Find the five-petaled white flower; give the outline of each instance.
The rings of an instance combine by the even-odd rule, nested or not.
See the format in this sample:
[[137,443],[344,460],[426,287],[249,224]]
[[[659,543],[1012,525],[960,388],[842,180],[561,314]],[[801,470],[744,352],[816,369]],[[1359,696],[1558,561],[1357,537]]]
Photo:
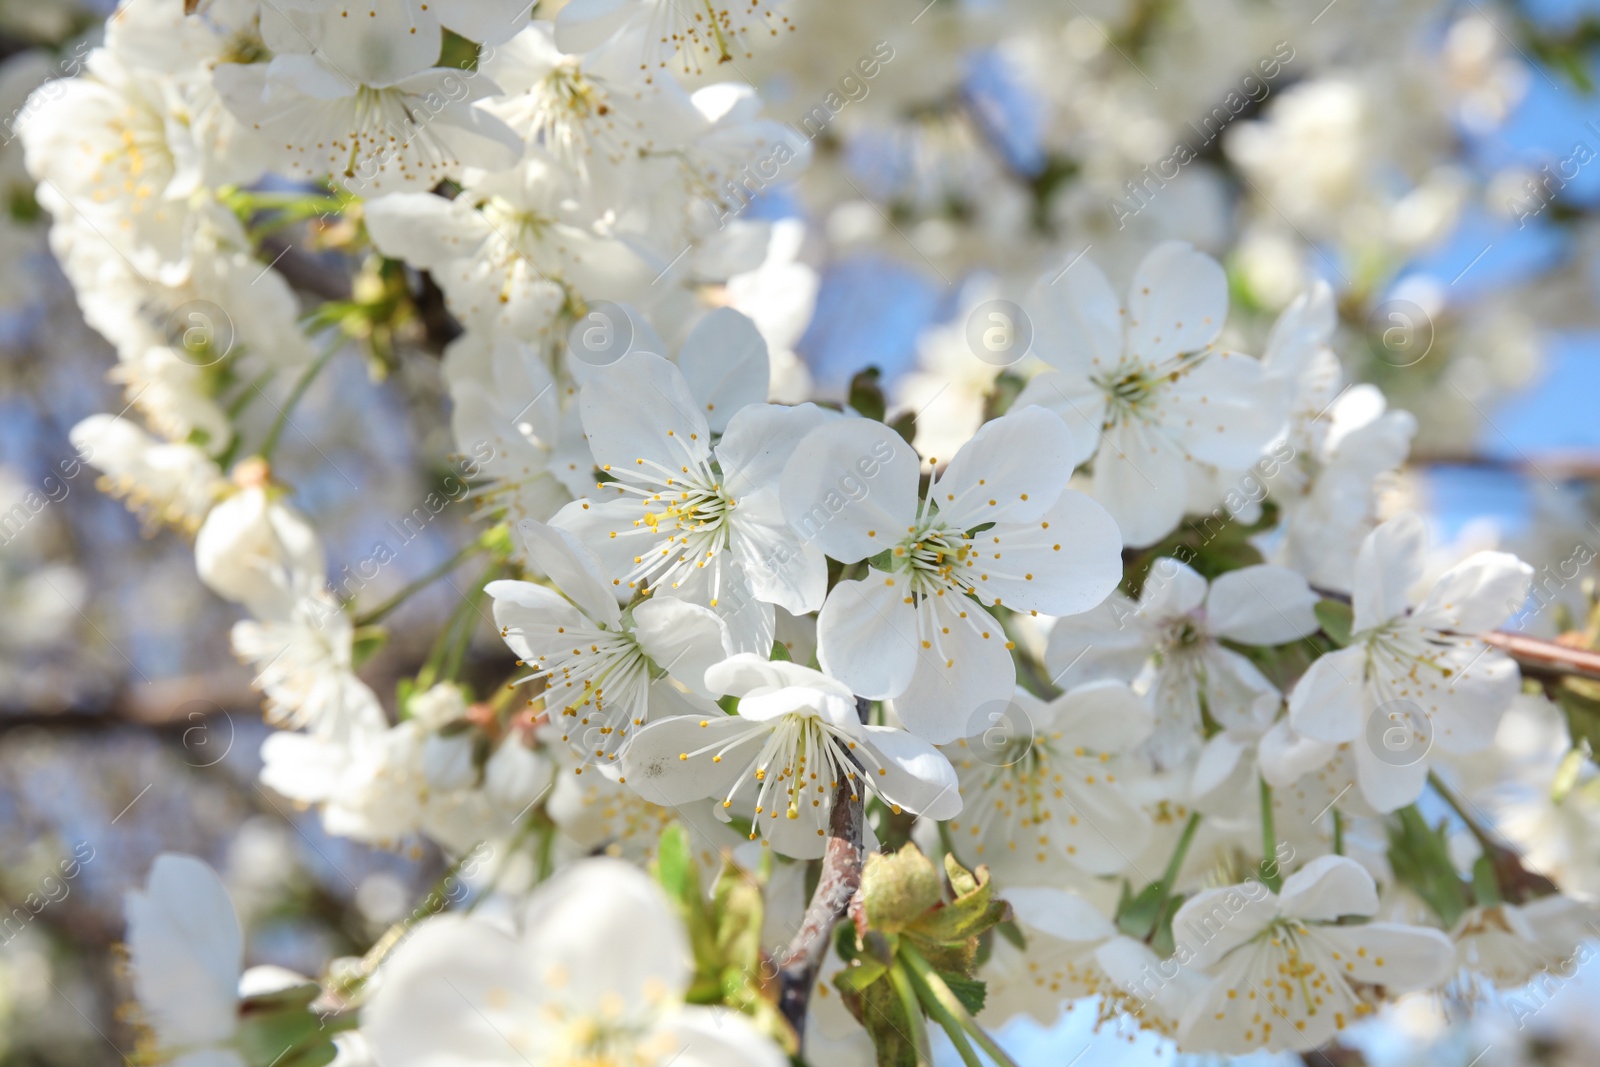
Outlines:
[[[764,404],[765,378],[759,383],[760,397],[734,388],[727,396],[689,386],[710,376],[711,366],[678,367],[658,355],[635,353],[595,372],[579,396],[582,421],[598,467],[610,480],[597,484],[596,495],[613,499],[573,501],[551,521],[575,534],[596,553],[615,592],[625,602],[638,592],[684,599],[710,607],[727,622],[736,651],[770,654],[774,638],[773,603],[796,615],[816,610],[823,602],[827,575],[822,549],[790,529],[778,505],[778,474],[803,437],[829,417],[812,403],[790,408]],[[740,316],[731,313],[716,329],[726,332]],[[713,448],[712,425],[726,426]]]
[[752,819],[751,840],[759,835],[778,852],[801,859],[821,857],[839,783],[850,782],[852,801],[874,793],[897,812],[905,810],[933,819],[948,819],[959,812],[962,804],[954,771],[939,750],[901,729],[860,723],[855,698],[847,687],[815,670],[743,653],[709,669],[705,683],[714,691],[739,697],[738,715],[684,716],[655,723],[641,731],[623,757],[624,779],[645,798],[667,806],[707,797],[720,797],[727,815]]
[[1070,434],[1059,418],[1040,407],[1018,409],[983,426],[919,498],[920,459],[898,434],[880,422],[854,419],[831,424],[807,437],[784,470],[781,495],[784,513],[801,536],[844,564],[870,562],[866,575],[838,582],[819,615],[819,659],[823,668],[866,698],[891,698],[906,727],[939,745],[980,730],[988,723],[970,721],[975,711],[992,701],[1003,706],[1016,685],[1007,637],[990,607],[1069,616],[1100,604],[1121,578],[1121,539],[1107,511],[1084,494],[1065,488],[1072,467]]
[[1500,718],[1520,689],[1516,663],[1474,635],[1493,629],[1522,607],[1531,583],[1532,567],[1506,553],[1479,552],[1442,575],[1417,610],[1407,613],[1407,592],[1424,574],[1426,535],[1421,518],[1407,512],[1381,525],[1364,539],[1355,567],[1351,646],[1319,658],[1297,683],[1288,700],[1293,727],[1307,737],[1330,742],[1353,742],[1362,794],[1377,811],[1391,812],[1416,800],[1426,780],[1433,747],[1450,754],[1478,751],[1492,744]]
[[1154,723],[1147,703],[1121,682],[1103,681],[1080,686],[1047,704],[1019,690],[1007,712],[994,712],[994,724],[978,735],[946,747],[958,774],[970,819],[950,820],[959,852],[988,865],[1005,884],[1050,884],[1058,880],[1064,866],[1102,875],[1121,871],[1147,846],[1151,820],[1117,782],[1123,763],[1118,757],[1147,739]]
[[1175,527],[1184,513],[1192,482],[1210,477],[1199,462],[1239,471],[1253,464],[1287,420],[1287,389],[1250,357],[1214,347],[1228,312],[1227,277],[1215,260],[1180,241],[1158,244],[1137,267],[1124,305],[1092,261],[1074,262],[1052,282],[1042,282],[1029,305],[1035,331],[1033,350],[1052,367],[1031,380],[1015,403],[1041,405],[1061,415],[1073,432],[1073,464],[1093,460],[1093,494],[1116,520],[1128,545],[1150,545]]
[[609,1063],[648,1067],[695,1067],[736,1063],[759,1067],[781,1067],[788,1062],[780,1050],[736,1013],[683,1003],[693,972],[689,945],[679,920],[650,878],[627,862],[607,857],[580,861],[531,894],[514,933],[484,914],[439,916],[424,922],[383,967],[383,980],[363,1011],[362,1029],[372,1045],[375,1061],[394,1067],[453,1067],[465,1063],[511,1067],[565,1067]]
[[1319,628],[1312,610],[1317,598],[1300,575],[1285,568],[1260,564],[1225,573],[1210,583],[1185,564],[1164,556],[1151,565],[1137,606],[1118,594],[1094,612],[1057,622],[1050,635],[1045,661],[1057,685],[1077,679],[1108,676],[1125,678],[1150,699],[1157,719],[1149,751],[1160,768],[1174,767],[1194,755],[1206,733],[1207,721],[1222,729],[1258,735],[1271,725],[1281,704],[1280,692],[1246,657],[1222,644],[1223,639],[1245,645],[1279,645],[1304,637]]
[[1379,907],[1373,876],[1352,859],[1331,854],[1317,858],[1284,880],[1280,894],[1273,894],[1258,882],[1205,890],[1186,901],[1173,920],[1176,962],[1210,972],[1215,978],[1203,996],[1191,1001],[1180,1024],[1179,1043],[1185,1050],[1240,1054],[1258,1050],[1307,1050],[1318,1047],[1375,1009],[1378,985],[1397,993],[1426,988],[1446,980],[1454,954],[1450,940],[1439,930],[1390,922],[1338,925],[1341,916],[1371,916]]
[[[629,731],[645,723],[667,694],[652,698],[652,686],[668,674],[694,693],[710,698],[703,681],[706,669],[727,655],[725,626],[708,608],[668,598],[643,601],[624,613],[615,600],[594,556],[569,532],[530,520],[522,525],[529,561],[549,578],[558,591],[532,582],[501,580],[486,586],[503,638],[533,673],[519,681],[545,680],[545,708],[562,728],[563,739],[605,764],[615,760],[628,741]],[[681,712],[681,702],[671,702],[672,714]]]

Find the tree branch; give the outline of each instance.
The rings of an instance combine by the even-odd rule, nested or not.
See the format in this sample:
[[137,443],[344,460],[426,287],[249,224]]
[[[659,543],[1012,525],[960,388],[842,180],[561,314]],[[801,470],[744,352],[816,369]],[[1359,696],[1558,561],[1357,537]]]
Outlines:
[[1480,635],[1485,643],[1500,650],[1517,662],[1525,674],[1546,676],[1553,675],[1573,675],[1600,680],[1600,652],[1570,646],[1560,642],[1500,631]]
[[[1527,675],[1544,677],[1577,676],[1600,680],[1600,652],[1564,644],[1560,641],[1504,631],[1492,631],[1487,633],[1464,635],[1476,637],[1512,658]],[[1351,603],[1350,595],[1313,586],[1313,590],[1319,597],[1347,604]]]
[[[795,1030],[797,1040],[803,1043],[809,999],[833,932],[859,886],[865,857],[863,842],[863,794],[860,786],[844,779],[836,787],[820,877],[800,927],[790,943],[779,970],[779,1009]],[[858,712],[865,721],[868,704],[858,700]]]

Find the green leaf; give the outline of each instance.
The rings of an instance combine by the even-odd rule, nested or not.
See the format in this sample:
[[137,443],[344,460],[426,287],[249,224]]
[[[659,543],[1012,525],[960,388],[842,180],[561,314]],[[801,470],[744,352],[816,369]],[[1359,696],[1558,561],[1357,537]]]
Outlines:
[[885,963],[871,956],[864,956],[859,958],[850,966],[839,972],[834,978],[834,985],[843,992],[860,993],[872,984],[884,978],[888,968]]
[[1009,904],[994,898],[987,867],[978,867],[976,878],[962,868],[947,853],[944,864],[959,895],[955,899],[929,911],[908,926],[908,932],[927,942],[947,945],[977,937],[1009,917]]
[[839,984],[837,977],[835,983],[847,1008],[866,1030],[874,1045],[879,1067],[917,1067],[919,1059],[917,1050],[909,1035],[920,1030],[920,1019],[915,1023],[907,1016],[901,999],[887,980],[875,981],[858,990]]
[[850,382],[847,395],[848,404],[866,418],[883,421],[885,417],[887,405],[881,386],[881,371],[875,366],[869,366],[855,375]]
[[1442,829],[1429,826],[1414,804],[1399,811],[1389,829],[1390,843],[1388,858],[1397,880],[1409,888],[1435,912],[1446,927],[1453,927],[1469,905],[1466,886],[1454,867]]
[[986,1001],[986,982],[941,970],[936,972],[969,1013],[975,1015],[982,1011]]
[[1480,855],[1472,867],[1472,882],[1475,901],[1479,906],[1491,906],[1501,903],[1501,894],[1495,867],[1493,860],[1489,855]]
[[699,895],[699,882],[697,866],[692,856],[687,830],[675,821],[662,832],[654,864],[657,881],[673,900],[680,903],[697,901]]
[[912,411],[905,411],[886,424],[894,431],[908,444],[913,443],[916,433],[916,413]]
[[1342,648],[1350,644],[1353,620],[1353,608],[1349,604],[1330,599],[1321,599],[1314,607],[1314,613],[1323,631],[1333,643]]
[[1120,930],[1129,936],[1141,940],[1149,936],[1158,921],[1168,891],[1159,881],[1146,886],[1137,896],[1130,897],[1124,896],[1117,915],[1117,924]]
[[748,874],[730,863],[724,869],[713,888],[712,900],[719,960],[723,965],[752,976],[758,972],[761,955],[761,933],[764,910],[761,888]]
[[980,891],[981,887],[987,882],[987,870],[980,867],[976,875],[961,866],[954,856],[948,853],[944,856],[944,865],[947,877],[958,900],[963,897]]
[[333,1031],[326,1029],[319,1017],[308,1010],[310,1004],[320,993],[320,988],[315,982],[307,982],[284,990],[245,999],[239,1006],[239,1026],[234,1038],[234,1044],[249,1067],[269,1067],[273,1064],[293,1063],[299,1067],[320,1067],[333,1059],[335,1050],[331,1040]]

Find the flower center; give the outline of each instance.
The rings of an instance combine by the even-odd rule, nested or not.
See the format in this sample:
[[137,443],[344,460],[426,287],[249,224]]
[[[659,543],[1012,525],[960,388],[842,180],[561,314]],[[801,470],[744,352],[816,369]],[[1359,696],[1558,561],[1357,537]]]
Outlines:
[[[564,740],[598,756],[615,761],[631,725],[642,725],[643,719],[615,722],[617,709],[608,705],[606,694],[608,686],[612,694],[637,692],[649,681],[649,661],[631,634],[600,630],[585,634],[573,634],[558,630],[571,644],[548,644],[548,650],[526,664],[535,670],[516,684],[543,678],[546,682],[544,698],[546,709],[553,714],[559,707]],[[521,632],[502,627],[502,637]]]

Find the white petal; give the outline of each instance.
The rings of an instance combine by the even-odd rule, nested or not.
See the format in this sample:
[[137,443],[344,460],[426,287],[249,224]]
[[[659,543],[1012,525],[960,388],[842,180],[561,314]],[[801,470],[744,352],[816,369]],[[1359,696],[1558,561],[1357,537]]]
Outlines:
[[364,207],[364,219],[373,243],[384,255],[402,260],[421,269],[436,269],[460,257],[471,255],[493,233],[487,222],[464,200],[449,200],[431,193],[394,193],[371,200]]
[[1150,638],[1136,604],[1120,592],[1113,592],[1100,606],[1081,614],[1057,620],[1051,628],[1046,646],[1045,661],[1053,685],[1069,688],[1082,682],[1109,678],[1128,682],[1136,677],[1149,654]]
[[1183,242],[1171,241],[1158,245],[1141,261],[1130,284],[1128,304],[1127,349],[1149,364],[1160,364],[1178,355],[1202,350],[1219,335],[1228,313],[1228,285],[1225,273],[1217,261]]
[[1320,657],[1298,681],[1289,696],[1289,719],[1295,730],[1311,738],[1334,743],[1356,740],[1365,728],[1366,706],[1364,692],[1367,652],[1359,647],[1340,650]]
[[1154,543],[1177,526],[1183,515],[1189,466],[1182,448],[1163,431],[1121,421],[1108,432],[1094,460],[1093,496],[1102,503],[1116,522],[1128,547],[1143,547]]
[[956,578],[971,583],[979,597],[987,604],[1001,604],[1014,610],[1035,611],[1056,616],[1068,616],[1091,610],[1114,591],[1122,576],[1121,537],[1114,521],[1102,506],[1087,495],[1069,489],[1062,491],[1051,508],[1034,522],[1002,523],[977,534],[973,542],[977,553]]
[[710,441],[708,424],[677,368],[660,356],[635,351],[603,369],[584,386],[580,398],[583,425],[598,466],[625,480],[636,470],[640,477],[658,481],[687,465],[692,469],[710,458]]
[[1208,739],[1202,746],[1194,767],[1190,787],[1195,797],[1204,798],[1224,784],[1240,766],[1240,759],[1250,749],[1247,741],[1239,735],[1225,731]]
[[1430,718],[1434,743],[1445,753],[1464,753],[1483,751],[1493,744],[1503,715],[1520,690],[1521,678],[1516,663],[1498,651],[1483,651],[1481,646],[1470,645],[1452,652],[1445,662],[1454,664],[1454,672],[1446,689],[1434,693]]
[[855,694],[873,699],[883,699],[898,695],[910,684],[919,657],[915,608],[907,603],[904,583],[874,569],[866,579],[840,581],[828,596],[818,618],[818,660],[825,671],[848,686]]
[[653,1050],[660,1041],[660,1056],[652,1062],[660,1067],[785,1067],[791,1062],[773,1042],[759,1033],[743,1016],[731,1009],[686,1006],[663,1019],[656,1036],[648,1039]]
[[484,590],[494,601],[493,614],[507,644],[523,660],[534,662],[543,654],[548,640],[562,629],[574,633],[586,633],[599,629],[556,592],[544,586],[522,581],[502,580],[489,583]]
[[890,802],[910,812],[935,820],[947,820],[959,814],[963,805],[956,773],[943,753],[927,742],[901,729],[885,726],[867,725],[862,727],[862,747],[869,749],[884,773],[867,760],[863,760],[872,788]]
[[571,531],[528,519],[518,526],[524,540],[528,560],[534,569],[548,578],[589,617],[614,629],[620,627],[620,615],[615,596],[599,559]]
[[849,688],[836,680],[800,664],[778,660],[769,660],[763,656],[751,654],[739,654],[726,659],[707,672],[707,684],[715,694],[742,697],[758,692],[794,688],[814,688],[845,699],[854,700]]
[[[682,926],[655,883],[637,867],[620,859],[589,859],[558,873],[528,898],[522,948],[535,967],[541,985],[552,985],[553,974],[566,982],[549,994],[592,1015],[603,1005],[620,997],[623,1004],[642,1004],[664,995],[675,1000],[688,986],[692,960]],[[596,931],[605,931],[605,941],[597,944]]]
[[1207,587],[1205,579],[1183,562],[1167,557],[1160,557],[1151,564],[1142,589],[1139,604],[1139,614],[1150,620],[1166,620],[1189,614],[1199,608],[1206,599]]
[[621,28],[630,16],[640,10],[637,5],[626,0],[572,0],[556,14],[556,42],[562,51],[569,53],[583,53],[597,48]]
[[1329,855],[1316,858],[1285,879],[1279,897],[1280,914],[1308,920],[1332,922],[1345,915],[1368,916],[1376,912],[1378,907],[1377,889],[1371,874],[1355,860],[1343,856]]
[[647,503],[637,497],[621,496],[603,500],[579,499],[565,504],[550,520],[549,525],[569,532],[598,560],[605,584],[609,586],[619,603],[626,604],[637,590],[637,581],[624,580],[637,567],[635,560],[644,549],[656,543],[649,533],[639,533]]
[[1318,599],[1301,575],[1287,568],[1269,565],[1256,565],[1225,573],[1213,582],[1206,600],[1206,625],[1211,633],[1245,644],[1258,645],[1283,644],[1315,632],[1319,626],[1312,608]]
[[1442,931],[1398,923],[1374,922],[1368,924],[1343,927],[1324,927],[1319,932],[1323,939],[1337,947],[1344,962],[1351,965],[1346,972],[1351,979],[1382,985],[1396,993],[1428,988],[1442,983],[1449,977],[1455,957],[1454,946]]
[[525,1053],[506,1039],[506,1032],[524,1027],[523,1015],[535,1018],[543,1007],[535,985],[539,976],[521,944],[511,934],[487,921],[446,914],[421,923],[384,964],[384,978],[362,1011],[362,1028],[377,1062],[424,1067],[455,1067],[468,1062],[507,1067],[525,1066]]
[[1476,633],[1494,629],[1521,610],[1527,598],[1534,573],[1531,566],[1511,554],[1498,552],[1478,552],[1442,575],[1411,619],[1419,625],[1439,630]]
[[172,1047],[227,1041],[237,1026],[237,986],[242,966],[243,940],[234,908],[221,881],[208,865],[191,856],[163,852],[154,863],[145,890],[130,890],[125,897],[128,926],[126,938],[134,985],[140,1004],[150,1017],[161,1044]]
[[[762,738],[771,732],[771,725],[717,712],[698,718],[692,715],[672,717],[653,722],[639,731],[620,757],[623,781],[646,800],[665,806],[674,806],[705,798],[726,796],[763,743]],[[714,758],[722,748],[742,741],[719,761]]]
[[634,624],[633,635],[646,655],[659,667],[697,694],[708,697],[712,695],[705,685],[706,669],[728,657],[732,650],[726,626],[712,609],[673,598],[657,597],[640,604],[633,611]]
[[1354,743],[1351,748],[1355,755],[1358,783],[1363,797],[1374,810],[1381,814],[1393,812],[1414,802],[1420,797],[1426,783],[1429,764],[1425,752],[1414,757],[1406,756],[1407,761],[1380,757],[1381,742],[1375,745],[1363,739]]
[[969,529],[987,523],[1033,523],[1039,520],[1061,494],[1073,467],[1072,437],[1063,421],[1045,408],[1034,406],[1017,409],[982,426],[970,441],[963,445],[933,484],[929,494],[943,516],[958,529]]
[[1122,304],[1101,270],[1092,260],[1085,257],[1072,261],[1065,270],[1040,283],[1029,296],[1028,307],[1034,330],[1033,352],[1050,365],[1082,377],[1116,366],[1124,350]]
[[1011,906],[1018,921],[1029,933],[1038,932],[1065,942],[1094,942],[1116,936],[1116,928],[1109,918],[1090,902],[1074,893],[1054,887],[1015,887],[1005,889],[1004,897]]
[[1333,743],[1309,738],[1294,731],[1286,717],[1278,721],[1262,736],[1257,755],[1258,766],[1262,777],[1275,789],[1292,786],[1304,776],[1325,766],[1336,756],[1338,746]]
[[724,474],[728,491],[738,501],[762,489],[778,489],[784,466],[808,434],[822,425],[844,417],[810,403],[790,407],[768,404],[751,404],[733,414],[714,452]]
[[1280,315],[1271,330],[1262,361],[1274,375],[1293,382],[1308,368],[1312,359],[1327,343],[1337,324],[1337,310],[1332,288],[1319,278],[1310,289],[1300,295]]
[[744,498],[730,520],[733,529],[732,548],[757,599],[777,605],[792,615],[805,615],[821,607],[827,591],[827,560],[821,548],[798,535],[782,516],[775,492],[764,491]]
[[1243,469],[1256,462],[1273,439],[1281,433],[1287,420],[1287,394],[1283,383],[1266,375],[1257,361],[1235,353],[1215,353],[1193,367],[1160,394],[1160,420],[1194,458],[1228,469]]
[[1232,950],[1250,941],[1271,923],[1276,914],[1278,900],[1261,882],[1247,882],[1239,885],[1203,890],[1187,900],[1180,908],[1173,920],[1172,929],[1175,944],[1190,950],[1192,965],[1202,970],[1210,970]]
[[1012,405],[1015,410],[1037,405],[1056,414],[1068,428],[1072,441],[1072,457],[1068,467],[1084,463],[1095,455],[1100,446],[1107,404],[1105,391],[1085,378],[1054,370],[1046,370],[1031,379]]
[[1277,716],[1282,700],[1281,694],[1250,660],[1240,654],[1219,645],[1213,645],[1202,652],[1201,690],[1212,715],[1224,728],[1254,734],[1267,728]]
[[1040,729],[1053,728],[1076,743],[1097,752],[1119,753],[1129,751],[1146,740],[1154,729],[1154,715],[1147,702],[1123,682],[1104,680],[1082,685],[1070,690],[1049,704],[1047,709],[1048,721],[1034,725]]
[[711,430],[719,434],[728,427],[730,419],[748,405],[765,403],[771,373],[765,340],[749,318],[732,308],[715,308],[700,319],[689,335],[678,355],[677,363],[690,392],[699,403]]
[[897,544],[916,517],[920,459],[898,434],[880,422],[863,419],[833,420],[808,434],[783,469],[780,492],[783,514],[804,539],[816,543],[827,555],[841,562],[856,562]]
[[1361,633],[1403,615],[1408,605],[1407,592],[1421,577],[1425,565],[1426,531],[1421,518],[1414,513],[1407,512],[1394,517],[1373,530],[1364,540],[1357,556],[1353,586],[1353,632]]
[[915,669],[908,687],[894,697],[894,709],[907,729],[936,744],[945,744],[980,731],[990,724],[979,713],[985,705],[1006,703],[1016,686],[1015,665],[1006,646],[1006,637],[998,622],[969,598],[951,594],[930,598],[933,610],[921,609],[920,626],[938,628],[938,634],[922,633],[929,646],[916,648]]

